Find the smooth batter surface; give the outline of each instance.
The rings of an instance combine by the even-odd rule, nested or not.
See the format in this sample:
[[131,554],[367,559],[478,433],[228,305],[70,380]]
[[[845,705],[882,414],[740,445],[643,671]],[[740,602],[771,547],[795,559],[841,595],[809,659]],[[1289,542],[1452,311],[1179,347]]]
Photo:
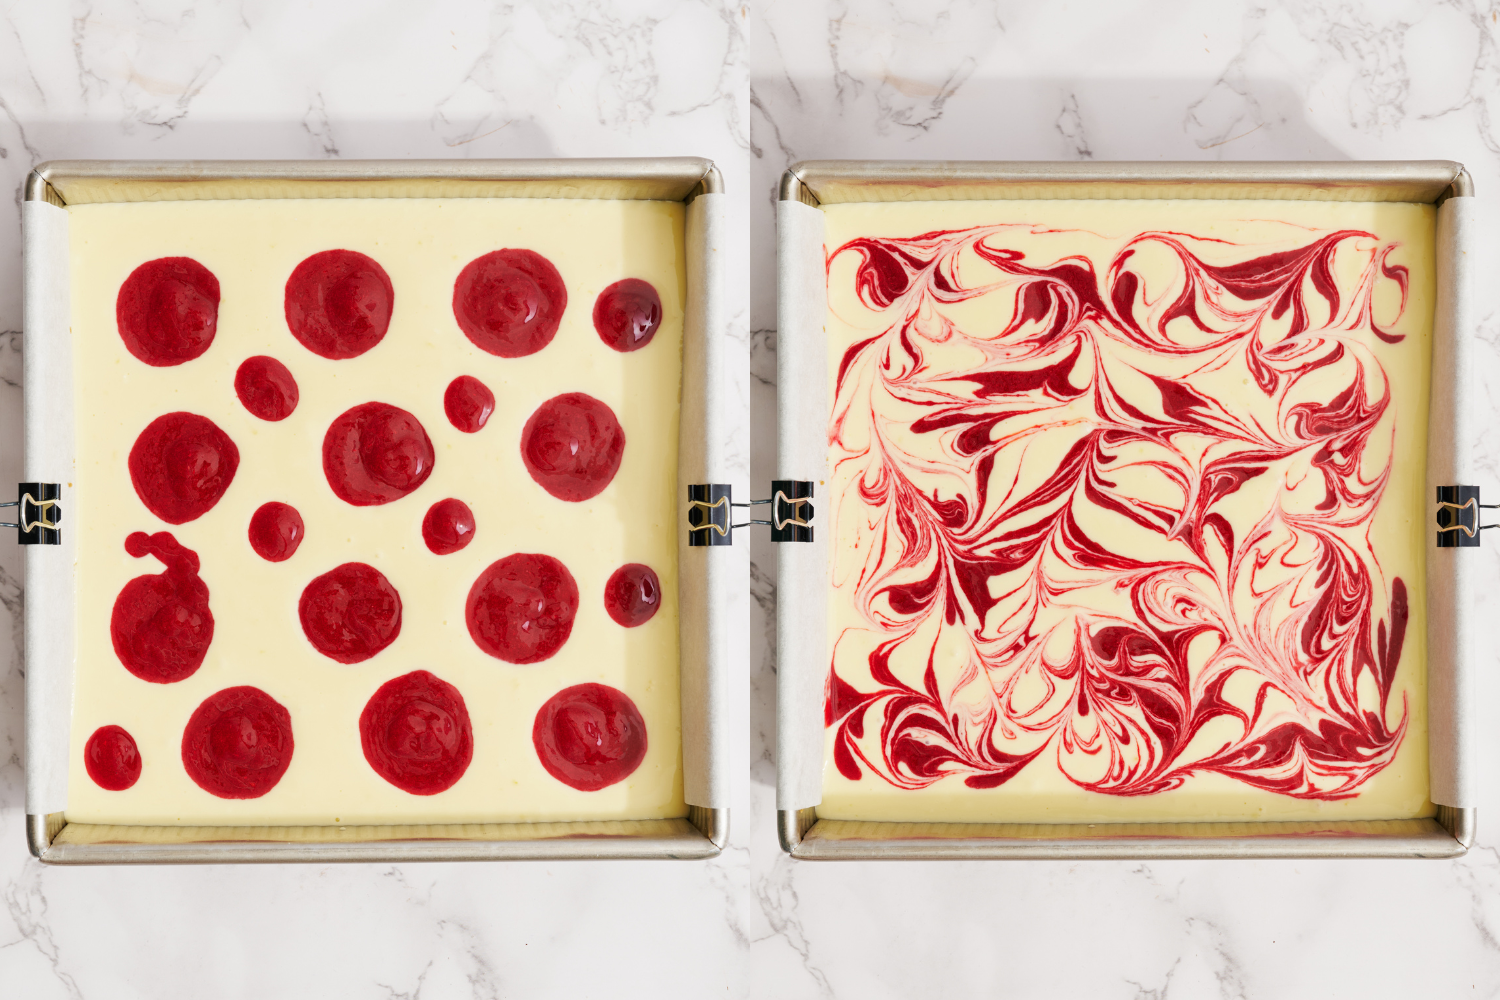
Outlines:
[[[682,205],[650,202],[466,200],[320,200],[97,205],[70,209],[78,448],[78,509],[68,516],[78,535],[77,666],[67,818],[75,822],[133,824],[379,824],[672,817],[686,814],[681,791],[674,503],[684,275]],[[131,559],[123,545],[130,532],[166,530],[199,555],[216,625],[203,666],[181,683],[150,684],[127,673],[110,645],[110,608],[127,580],[163,570],[153,558]],[[432,797],[407,794],[378,776],[361,754],[360,713],[381,684],[416,670],[426,670],[460,690],[473,725],[473,760],[457,784]],[[281,782],[262,798],[226,801],[201,790],[184,772],[180,752],[184,723],[208,694],[238,685],[257,686],[290,711],[295,755]],[[581,599],[570,641],[545,662],[517,666],[484,654],[465,629],[465,598],[476,577],[495,560],[515,552],[546,553],[567,564]],[[568,306],[551,345],[528,357],[502,358],[480,351],[459,331],[452,308],[455,277],[471,259],[506,246],[532,249],[553,262],[567,285]],[[355,250],[380,262],[395,288],[394,311],[384,340],[360,357],[331,361],[304,348],[288,331],[283,305],[286,280],[301,260],[332,247]],[[627,692],[649,730],[649,750],[630,778],[597,791],[581,792],[550,777],[532,746],[532,721],[549,696],[590,681]],[[132,488],[125,460],[141,429],[159,415],[180,409],[208,416],[236,442],[241,459],[235,480],[215,507],[197,520],[169,526],[148,512]],[[190,256],[212,271],[222,286],[217,335],[203,356],[176,367],[151,368],[130,355],[116,330],[116,293],[131,271],[146,260]],[[371,399],[401,407],[419,418],[436,451],[432,476],[411,495],[381,506],[353,507],[333,495],[320,464],[323,434],[337,415]],[[629,438],[621,470],[602,494],[580,503],[557,501],[528,476],[518,445],[522,426],[541,402],[565,392],[585,392],[611,406]],[[404,621],[398,639],[369,660],[346,665],[316,653],[299,627],[298,598],[310,579],[350,560],[375,565],[401,594]],[[660,292],[664,320],[648,348],[623,355],[602,344],[589,315],[599,291],[626,276],[647,280]],[[278,423],[257,419],[236,398],[234,375],[242,361],[261,354],[282,361],[301,389],[295,413]],[[104,791],[84,771],[84,741],[104,725],[122,725],[139,744],[142,777],[126,792]],[[626,563],[648,563],[660,577],[664,605],[649,622],[627,630],[609,619],[603,596],[610,574]],[[246,535],[254,511],[269,500],[291,504],[304,518],[306,535],[290,559],[272,563],[255,554]],[[423,542],[423,518],[432,504],[451,496],[469,505],[476,521],[475,540],[460,551],[439,556]],[[462,433],[444,416],[444,390],[463,374],[480,379],[495,395],[495,411],[478,433]]]
[[832,548],[825,784],[819,815],[833,819],[1046,822],[1407,818],[1429,814],[1426,742],[1423,483],[1434,271],[1434,212],[1429,205],[1292,202],[1089,202],[863,204],[827,206]]

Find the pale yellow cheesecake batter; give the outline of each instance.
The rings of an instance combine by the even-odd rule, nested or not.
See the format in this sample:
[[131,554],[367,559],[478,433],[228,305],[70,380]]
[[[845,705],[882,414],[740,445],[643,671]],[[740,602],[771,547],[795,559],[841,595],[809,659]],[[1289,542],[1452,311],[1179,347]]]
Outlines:
[[831,566],[828,718],[821,816],[834,819],[1012,822],[1387,819],[1430,815],[1425,704],[1424,468],[1434,287],[1434,209],[1412,204],[1226,201],[1034,201],[827,205],[829,400]]
[[[684,816],[679,735],[676,472],[684,281],[682,204],[549,200],[311,200],[89,205],[69,208],[78,461],[77,508],[67,513],[78,540],[77,654],[67,818],[85,823],[231,825],[426,823]],[[126,554],[127,535],[164,530],[198,554],[217,629],[201,669],[177,684],[149,684],[124,670],[110,643],[110,608],[127,580],[163,571],[159,562]],[[473,724],[473,760],[458,783],[434,796],[410,795],[379,777],[362,755],[358,720],[367,701],[386,680],[425,669],[460,690]],[[260,799],[220,799],[193,784],[180,761],[184,724],[207,695],[238,684],[259,687],[290,711],[295,753],[281,781]],[[561,559],[578,583],[579,607],[570,640],[550,660],[518,666],[485,654],[467,634],[464,599],[487,565],[517,551]],[[530,357],[503,358],[480,351],[460,332],[452,306],[455,278],[469,261],[500,248],[528,248],[551,260],[567,286],[568,304],[554,341]],[[282,306],[287,278],[305,257],[334,248],[359,251],[382,265],[394,288],[394,312],[384,341],[360,357],[330,361],[307,350],[290,334]],[[561,689],[590,681],[615,687],[635,701],[649,731],[647,756],[629,778],[597,791],[579,791],[549,776],[532,745],[533,719],[544,702]],[[125,459],[142,428],[163,413],[183,410],[208,417],[233,439],[241,454],[238,474],[216,507],[196,520],[171,526],[153,517],[134,492]],[[152,368],[129,354],[116,330],[116,294],[131,271],[146,260],[189,256],[213,272],[222,286],[216,338],[203,356],[176,367]],[[320,464],[323,433],[340,413],[371,400],[398,406],[417,416],[435,447],[435,471],[414,494],[380,506],[353,507],[333,495]],[[554,499],[529,476],[518,447],[523,425],[542,401],[570,392],[586,393],[611,406],[628,438],[620,471],[603,493],[577,504]],[[298,623],[298,597],[311,579],[350,560],[372,564],[390,580],[404,603],[400,635],[390,646],[362,663],[342,664],[315,652]],[[650,281],[660,295],[664,318],[644,350],[619,354],[600,341],[590,316],[598,292],[627,276]],[[235,396],[235,369],[255,354],[281,360],[300,386],[300,402],[291,417],[273,424],[251,415]],[[616,567],[634,562],[649,564],[661,578],[663,606],[644,626],[622,629],[605,614],[604,584]],[[140,745],[141,777],[126,791],[105,791],[84,773],[83,743],[104,725],[122,725]],[[304,518],[307,536],[291,559],[274,564],[257,556],[246,539],[251,514],[272,499],[293,505]],[[422,520],[430,505],[451,496],[469,505],[477,522],[473,543],[455,554],[436,556],[422,542]],[[479,433],[461,433],[444,416],[444,390],[460,375],[474,376],[493,390],[497,409]]]

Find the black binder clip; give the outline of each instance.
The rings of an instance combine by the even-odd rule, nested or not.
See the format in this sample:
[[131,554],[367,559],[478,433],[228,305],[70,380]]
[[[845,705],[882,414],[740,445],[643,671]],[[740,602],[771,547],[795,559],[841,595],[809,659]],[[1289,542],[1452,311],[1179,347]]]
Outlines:
[[60,503],[60,485],[55,483],[21,483],[18,487],[18,501],[0,503],[0,508],[18,507],[18,522],[0,524],[0,528],[15,528],[18,532],[18,543],[24,545],[60,545],[60,533],[59,524],[62,514]]
[[1476,486],[1459,485],[1455,486],[1441,486],[1437,488],[1437,525],[1436,544],[1438,548],[1479,547],[1481,543],[1480,531],[1500,525],[1479,525],[1479,509],[1500,509],[1500,505],[1487,505],[1480,503],[1480,488]]
[[[776,480],[771,483],[773,494],[771,498],[744,503],[733,503],[731,486],[727,484],[694,484],[689,486],[689,546],[732,545],[734,529],[757,525],[770,526],[772,542],[811,542],[813,538],[813,483],[809,481]],[[732,508],[747,508],[767,504],[772,506],[771,519],[754,519],[738,524],[731,523]]]

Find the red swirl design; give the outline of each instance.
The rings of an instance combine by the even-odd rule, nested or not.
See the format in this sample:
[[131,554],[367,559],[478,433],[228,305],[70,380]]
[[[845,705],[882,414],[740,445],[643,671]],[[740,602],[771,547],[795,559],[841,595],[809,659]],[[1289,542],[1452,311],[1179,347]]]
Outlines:
[[[884,329],[848,348],[839,365],[829,434],[840,496],[836,579],[867,624],[837,636],[824,716],[834,731],[834,765],[851,781],[868,771],[896,787],[918,789],[954,774],[976,789],[1001,785],[1046,752],[1072,783],[1095,792],[1137,796],[1175,788],[1195,773],[1217,772],[1256,787],[1314,800],[1347,798],[1393,759],[1407,726],[1405,695],[1394,727],[1386,716],[1407,623],[1407,589],[1400,577],[1386,582],[1368,535],[1390,472],[1395,420],[1388,380],[1371,347],[1403,339],[1374,323],[1376,283],[1396,281],[1406,308],[1407,276],[1372,233],[1335,231],[1296,248],[1255,256],[1231,243],[1168,232],[1145,232],[1122,245],[1101,271],[1084,255],[1035,266],[1003,243],[1016,227],[993,226],[900,239],[853,239],[831,255],[858,254],[854,291]],[[994,295],[996,321],[985,329],[957,304]]]

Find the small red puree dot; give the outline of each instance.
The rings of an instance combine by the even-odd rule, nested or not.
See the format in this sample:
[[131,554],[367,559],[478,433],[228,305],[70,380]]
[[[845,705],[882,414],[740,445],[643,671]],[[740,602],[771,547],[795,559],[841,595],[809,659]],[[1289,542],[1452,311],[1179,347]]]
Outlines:
[[140,433],[128,456],[128,467],[135,491],[147,508],[160,519],[171,524],[181,524],[197,519],[214,507],[230,486],[238,466],[239,454],[234,442],[220,428],[207,418],[187,412],[172,412],[157,418]]
[[536,716],[533,729],[533,743],[541,763],[554,778],[581,791],[595,791],[623,780],[639,766],[647,751],[647,735],[644,720],[632,700],[618,689],[595,683],[586,683],[564,689],[546,702]]
[[388,404],[371,401],[352,408],[335,419],[325,434],[322,449],[324,471],[331,488],[343,500],[355,506],[380,505],[402,498],[419,488],[429,478],[434,466],[434,449],[424,427],[412,413]]
[[647,281],[631,278],[614,283],[601,292],[594,305],[593,320],[596,331],[603,342],[618,352],[631,352],[644,347],[651,342],[662,321],[662,305],[656,289]]
[[417,795],[432,795],[448,789],[462,777],[471,761],[473,746],[472,729],[465,703],[457,688],[426,671],[418,670],[384,683],[369,700],[360,717],[360,736],[366,761],[382,778],[404,791]]
[[286,282],[284,306],[286,321],[295,338],[316,355],[330,359],[346,359],[359,356],[377,345],[387,333],[393,307],[393,287],[387,274],[377,262],[362,253],[339,249],[314,254],[300,263]]
[[289,559],[296,551],[304,537],[305,527],[301,515],[293,506],[279,502],[268,502],[257,509],[251,519],[248,534],[251,546],[258,555],[271,562],[280,562]]
[[224,689],[206,698],[190,717],[182,738],[182,761],[190,777],[201,788],[217,797],[231,799],[257,798],[269,792],[285,773],[293,757],[294,743],[289,711],[266,693],[250,685]]
[[558,271],[545,257],[526,249],[501,249],[474,259],[462,270],[454,285],[453,307],[456,321],[466,336],[480,349],[501,357],[514,358],[533,354],[548,345],[556,334],[567,303],[566,288]]
[[299,615],[304,632],[311,643],[319,652],[341,663],[352,664],[371,658],[391,644],[400,635],[402,608],[400,596],[384,575],[368,564],[352,562],[343,564],[316,578],[304,590],[299,601]]
[[644,564],[633,563],[624,565],[615,571],[606,583],[604,600],[607,612],[616,623],[627,628],[639,626],[650,620],[656,614],[661,602],[661,587],[656,573]]
[[265,356],[255,356],[244,361],[237,370],[234,383],[237,395],[247,410],[255,416],[266,421],[280,421],[291,415],[299,400],[298,386],[290,371],[278,360]]
[[174,366],[198,358],[210,347],[215,337],[220,294],[219,284],[214,274],[194,260],[186,257],[170,257],[150,261],[137,267],[121,286],[117,299],[116,314],[119,333],[130,354],[154,368]]
[[126,539],[126,553],[137,558],[152,554],[166,566],[164,573],[135,577],[123,587],[114,604],[111,617],[111,637],[116,654],[128,671],[138,678],[155,683],[172,683],[189,677],[201,666],[214,634],[214,619],[209,606],[209,589],[197,575],[200,564],[195,552],[180,545],[172,534],[135,532]]
[[429,509],[423,520],[422,531],[425,543],[432,552],[439,555],[447,555],[465,548],[473,539],[475,528],[474,516],[469,507],[461,501],[450,498],[438,502]]
[[567,393],[546,401],[533,413],[524,426],[521,441],[521,451],[524,462],[533,479],[553,496],[564,501],[577,502],[592,498],[604,490],[618,472],[625,445],[625,435],[610,406],[584,393]]
[[462,432],[475,433],[484,426],[495,408],[495,397],[489,388],[473,376],[460,376],[452,381],[445,392],[444,401],[445,412],[451,424]]
[[84,750],[85,765],[88,775],[101,788],[111,791],[121,791],[132,787],[140,777],[142,765],[137,745],[129,733],[119,725],[108,725],[98,729],[89,737]]
[[572,576],[562,563],[549,555],[516,553],[497,561],[481,573],[471,588],[466,602],[466,620],[472,640],[487,654],[511,663],[526,664],[546,660],[555,654],[569,638],[578,605],[578,589]]

